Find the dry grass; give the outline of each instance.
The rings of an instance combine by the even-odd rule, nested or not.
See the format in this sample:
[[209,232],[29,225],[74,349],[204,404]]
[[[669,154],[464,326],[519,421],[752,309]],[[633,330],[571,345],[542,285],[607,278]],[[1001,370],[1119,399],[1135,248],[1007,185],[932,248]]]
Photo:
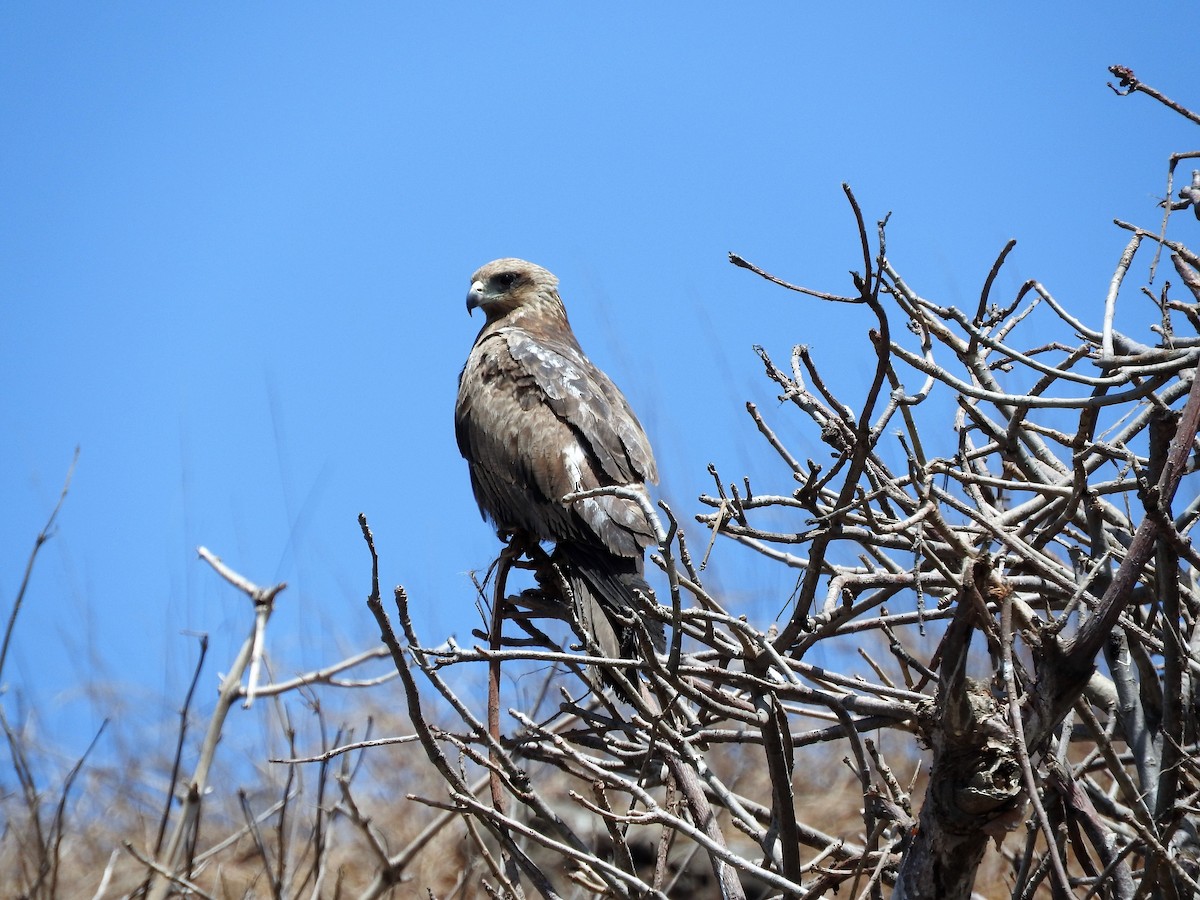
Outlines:
[[[228,748],[230,758],[257,754],[259,765],[247,773],[222,764],[205,799],[196,846],[197,863],[189,880],[204,894],[225,900],[253,897],[351,897],[360,895],[375,877],[379,863],[362,823],[389,854],[413,842],[441,813],[408,796],[443,800],[446,788],[422,754],[409,743],[361,750],[328,762],[297,765],[289,784],[286,765],[268,762],[268,746]],[[84,764],[63,800],[65,773],[35,785],[36,801],[6,778],[0,801],[0,871],[7,873],[0,896],[48,898],[124,897],[137,895],[147,881],[147,865],[134,853],[151,856],[162,824],[164,789],[170,780],[172,747],[166,745],[150,756]],[[453,819],[415,857],[394,897],[483,898],[487,867],[468,839],[462,819]],[[799,806],[827,833],[855,841],[862,831],[861,800],[851,771],[820,748],[810,748],[798,765],[794,785]],[[707,860],[682,843],[671,850],[675,868],[685,868],[671,896],[704,898],[716,894]],[[765,774],[732,744],[713,753],[710,760],[725,782],[752,794],[766,792]],[[372,719],[375,734],[406,734],[411,729],[380,707],[396,705],[394,682],[354,696],[362,722]],[[536,786],[565,817],[579,813],[564,775],[553,767],[532,762],[529,771]],[[663,829],[633,828],[629,841],[650,872]],[[49,770],[56,755],[48,748],[29,747],[16,732],[12,746],[28,769]],[[355,823],[339,781],[349,782],[349,796],[363,821]],[[752,856],[755,848],[748,840],[733,843],[734,850]],[[607,841],[605,834],[592,834],[599,845]]]
[[[0,800],[0,816],[6,821],[0,843],[1,897],[93,898],[106,878],[105,898],[134,896],[146,880],[146,866],[123,847],[152,848],[160,822],[152,785],[162,782],[169,772],[131,759],[125,765],[86,770],[65,809],[55,884],[37,887],[40,855],[31,818],[19,794],[8,790]],[[222,900],[273,896],[272,877],[278,877],[279,856],[285,857],[282,897],[356,897],[373,881],[377,863],[359,829],[338,814],[322,825],[324,846],[316,847],[317,817],[316,786],[310,776],[296,783],[282,835],[277,812],[260,825],[268,860],[246,828],[236,788],[211,794],[197,845],[206,861],[192,881],[206,893]],[[356,780],[359,808],[384,846],[393,852],[412,841],[438,814],[405,794],[436,798],[445,791],[421,755],[399,748],[371,749]],[[445,827],[420,853],[393,897],[487,898],[482,882],[488,870],[466,839],[465,825],[459,820]],[[856,841],[862,832],[861,797],[852,774],[837,760],[817,754],[800,764],[795,782],[797,805],[806,818],[830,834]],[[672,897],[717,897],[706,859],[696,855],[687,861],[688,875],[678,883]],[[999,853],[991,853],[981,867],[976,890],[983,897],[1009,895],[1009,865]],[[264,769],[260,786],[242,786],[257,813],[272,808],[281,797],[278,771]],[[630,843],[642,852],[646,872],[652,868],[661,830],[631,830]],[[733,772],[737,759],[723,761],[730,784],[763,778],[761,771]],[[1006,840],[1006,851],[1019,855],[1024,841],[1023,830]],[[311,872],[319,854],[323,861],[323,883],[315,892]],[[545,793],[563,798],[562,809],[571,809],[563,791],[539,782]],[[234,835],[239,835],[214,855],[205,854]],[[53,786],[47,785],[46,800],[57,803]],[[545,777],[563,779],[555,770],[545,770]],[[737,849],[752,854],[748,841]],[[334,798],[328,799],[326,809],[336,809]],[[675,855],[685,862],[686,847]]]

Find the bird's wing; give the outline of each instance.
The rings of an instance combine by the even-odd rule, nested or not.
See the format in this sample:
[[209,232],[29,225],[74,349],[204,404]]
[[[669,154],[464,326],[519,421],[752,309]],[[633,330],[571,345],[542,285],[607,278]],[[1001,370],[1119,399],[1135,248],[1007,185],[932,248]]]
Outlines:
[[[506,334],[504,329],[480,339],[461,374],[456,415],[456,430],[460,451],[468,461],[477,502],[501,527],[521,529],[542,540],[596,542],[618,556],[640,557],[643,548],[654,542],[654,531],[638,503],[609,495],[586,499],[566,507],[560,499],[571,492],[622,483],[641,490],[644,472],[654,473],[653,460],[645,435],[614,386],[579,353],[561,352],[520,333]],[[607,383],[611,396],[596,379]]]
[[[644,491],[644,482],[658,480],[653,455],[644,431],[621,392],[581,351],[570,332],[535,335],[524,329],[504,329],[510,354],[524,375],[533,379],[546,405],[570,430],[565,439],[556,429],[550,445],[538,441],[547,471],[542,481],[552,493],[566,483],[572,485],[566,493],[608,485],[624,485]],[[577,501],[572,507],[594,536],[617,555],[640,557],[642,548],[654,542],[654,530],[638,502],[611,496],[600,496]]]
[[535,380],[555,414],[571,425],[599,463],[610,484],[657,483],[657,471],[652,451],[643,429],[623,395],[607,376],[586,357],[570,333],[533,334],[524,329],[503,329],[513,359]]

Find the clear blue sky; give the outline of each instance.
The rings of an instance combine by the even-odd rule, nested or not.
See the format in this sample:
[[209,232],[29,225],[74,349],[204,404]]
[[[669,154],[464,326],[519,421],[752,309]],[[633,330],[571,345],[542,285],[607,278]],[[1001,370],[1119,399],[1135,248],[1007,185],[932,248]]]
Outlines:
[[[970,304],[1005,239],[1020,241],[999,289],[1037,276],[1078,314],[1094,318],[1125,237],[1110,225],[1114,215],[1154,226],[1169,152],[1196,147],[1196,131],[1145,97],[1118,99],[1105,86],[1107,65],[1119,62],[1192,107],[1200,105],[1197,62],[1184,38],[1196,12],[1191,4],[890,4],[622,5],[586,9],[573,4],[4,4],[0,13],[0,611],[7,616],[35,535],[53,506],[76,444],[83,448],[72,491],[35,573],[4,682],[40,707],[48,733],[72,743],[105,712],[88,690],[113,683],[151,719],[176,705],[195,657],[194,630],[214,636],[207,691],[247,626],[246,604],[195,558],[201,544],[259,583],[287,580],[270,639],[283,672],[329,661],[376,636],[364,603],[370,568],[354,516],[366,512],[376,532],[385,582],[409,587],[427,640],[467,636],[476,619],[467,570],[486,567],[498,545],[476,512],[450,420],[457,375],[479,325],[463,309],[470,272],[495,256],[525,256],[555,271],[581,343],[627,392],[657,447],[665,497],[690,518],[713,461],[729,479],[752,473],[760,491],[789,488],[742,409],[747,398],[778,411],[750,345],[785,358],[793,343],[809,342],[851,398],[860,385],[866,318],[787,294],[726,263],[732,249],[787,278],[827,290],[845,290],[859,249],[839,183],[850,182],[871,222],[892,209],[889,253],[916,289],[947,303]],[[720,546],[711,566],[732,607],[765,622],[788,598],[792,576]],[[800,455],[817,450],[794,414],[780,410],[776,422]]]

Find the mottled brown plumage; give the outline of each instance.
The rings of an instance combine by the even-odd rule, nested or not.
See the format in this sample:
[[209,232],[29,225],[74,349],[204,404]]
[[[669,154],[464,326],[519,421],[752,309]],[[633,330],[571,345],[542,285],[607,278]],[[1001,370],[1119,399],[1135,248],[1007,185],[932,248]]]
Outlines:
[[[571,329],[552,273],[531,263],[511,258],[490,262],[473,274],[467,309],[481,308],[487,317],[460,377],[455,417],[458,446],[468,463],[474,493],[482,512],[503,532],[519,532],[538,541],[555,542],[553,559],[569,584],[577,606],[577,617],[606,655],[631,654],[634,636],[610,613],[633,609],[633,590],[650,591],[643,577],[643,550],[655,542],[654,529],[638,503],[608,495],[562,504],[565,494],[615,484],[641,491],[658,479],[653,454],[641,425],[615,384],[586,358]],[[662,624],[648,623],[657,645],[663,646]]]

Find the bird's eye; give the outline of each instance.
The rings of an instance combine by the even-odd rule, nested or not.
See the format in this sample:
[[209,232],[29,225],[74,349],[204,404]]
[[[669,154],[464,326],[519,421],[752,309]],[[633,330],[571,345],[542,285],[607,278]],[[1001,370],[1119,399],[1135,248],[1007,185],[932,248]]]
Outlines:
[[503,272],[494,276],[493,280],[497,286],[504,290],[509,289],[517,279],[517,274],[514,272]]

